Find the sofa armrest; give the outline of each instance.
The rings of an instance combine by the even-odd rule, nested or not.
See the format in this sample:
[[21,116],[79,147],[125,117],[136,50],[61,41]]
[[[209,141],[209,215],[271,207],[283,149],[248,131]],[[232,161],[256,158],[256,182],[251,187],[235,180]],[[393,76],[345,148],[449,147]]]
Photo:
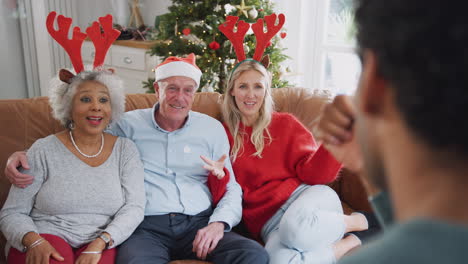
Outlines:
[[342,202],[346,204],[355,211],[372,211],[365,188],[360,179],[358,175],[351,173],[348,169],[343,169],[340,173],[340,175],[336,184],[339,186],[337,191]]

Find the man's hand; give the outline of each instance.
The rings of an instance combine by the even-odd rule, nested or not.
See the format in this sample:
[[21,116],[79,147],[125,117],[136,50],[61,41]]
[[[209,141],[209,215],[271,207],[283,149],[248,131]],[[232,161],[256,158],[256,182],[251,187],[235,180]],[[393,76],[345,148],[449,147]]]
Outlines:
[[58,252],[48,241],[45,241],[40,244],[28,250],[26,254],[26,264],[48,264],[50,259],[51,258],[52,258],[58,261],[64,261],[64,259]]
[[30,169],[27,159],[26,152],[20,151],[12,154],[9,158],[4,172],[6,176],[10,182],[18,187],[24,188],[29,185],[33,182],[33,176],[21,173],[18,171],[18,167],[22,166],[25,169]]
[[353,125],[356,113],[355,112],[354,106],[349,96],[341,95],[337,95],[331,103],[326,104],[322,109],[317,122],[313,129],[314,137],[328,145],[339,145],[351,141],[353,137]]
[[198,231],[193,243],[193,247],[192,251],[196,253],[198,258],[204,260],[206,259],[207,254],[211,253],[216,247],[219,241],[223,238],[224,234],[224,223],[220,222],[214,222],[203,228]]
[[225,175],[223,168],[224,170],[224,162],[227,157],[226,153],[225,155],[224,153],[221,158],[217,161],[214,161],[202,155],[200,157],[206,164],[202,167],[209,171],[215,176],[219,179],[222,179]]
[[335,97],[332,103],[325,105],[313,129],[313,133],[315,138],[323,143],[325,147],[338,161],[342,163],[344,167],[355,173],[360,173],[362,169],[362,156],[354,134],[354,121],[356,113],[354,106],[350,97],[341,95]]

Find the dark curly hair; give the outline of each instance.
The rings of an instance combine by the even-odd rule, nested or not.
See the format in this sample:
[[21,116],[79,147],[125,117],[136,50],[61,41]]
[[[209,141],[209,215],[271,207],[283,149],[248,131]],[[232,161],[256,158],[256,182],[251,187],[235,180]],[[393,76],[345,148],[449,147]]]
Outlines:
[[440,0],[356,0],[356,12],[355,16],[358,32],[357,36],[360,55],[365,50],[371,50],[376,56],[379,75],[390,83],[396,94],[396,103],[408,127],[427,144],[444,153],[450,153],[468,158],[468,21],[465,1],[457,0],[444,1]]

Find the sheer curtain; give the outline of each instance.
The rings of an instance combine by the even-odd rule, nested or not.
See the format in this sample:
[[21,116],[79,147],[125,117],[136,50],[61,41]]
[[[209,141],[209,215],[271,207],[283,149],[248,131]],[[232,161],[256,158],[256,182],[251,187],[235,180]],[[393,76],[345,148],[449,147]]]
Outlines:
[[325,14],[324,9],[326,0],[293,0],[291,1],[275,0],[275,8],[276,12],[285,14],[286,18],[286,22],[285,27],[287,31],[287,37],[282,40],[283,47],[286,48],[285,52],[291,59],[285,62],[285,67],[289,67],[290,72],[285,74],[285,77],[297,86],[312,89],[319,89],[320,85],[317,72],[321,69],[316,65],[320,59],[319,48],[317,44],[323,42],[323,27],[318,22],[324,19]]
[[285,49],[285,53],[292,58],[284,63],[284,68],[289,68],[290,72],[285,73],[284,77],[299,87],[315,90],[326,90],[334,94],[341,93],[352,94],[356,87],[360,70],[360,63],[354,51],[355,42],[353,32],[352,0],[275,0],[275,9],[277,13],[284,13],[286,17],[286,23],[287,37],[281,41]]

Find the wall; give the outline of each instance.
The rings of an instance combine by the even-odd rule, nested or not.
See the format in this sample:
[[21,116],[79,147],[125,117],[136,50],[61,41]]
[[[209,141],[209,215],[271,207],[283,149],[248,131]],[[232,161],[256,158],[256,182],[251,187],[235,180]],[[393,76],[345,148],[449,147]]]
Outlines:
[[0,48],[0,79],[1,83],[0,92],[0,99],[4,99],[27,98],[27,90],[23,55],[21,41],[21,36],[20,25],[16,5],[16,1],[12,0],[0,0],[0,35],[2,38]]
[[[83,28],[87,27],[90,21],[93,21],[99,17],[111,13],[114,17],[116,23],[127,25],[129,20],[130,12],[128,5],[129,0],[80,0],[80,3],[77,7],[78,21],[78,25]],[[155,17],[168,12],[167,7],[173,2],[170,0],[140,0],[140,11],[146,25],[154,26]]]

